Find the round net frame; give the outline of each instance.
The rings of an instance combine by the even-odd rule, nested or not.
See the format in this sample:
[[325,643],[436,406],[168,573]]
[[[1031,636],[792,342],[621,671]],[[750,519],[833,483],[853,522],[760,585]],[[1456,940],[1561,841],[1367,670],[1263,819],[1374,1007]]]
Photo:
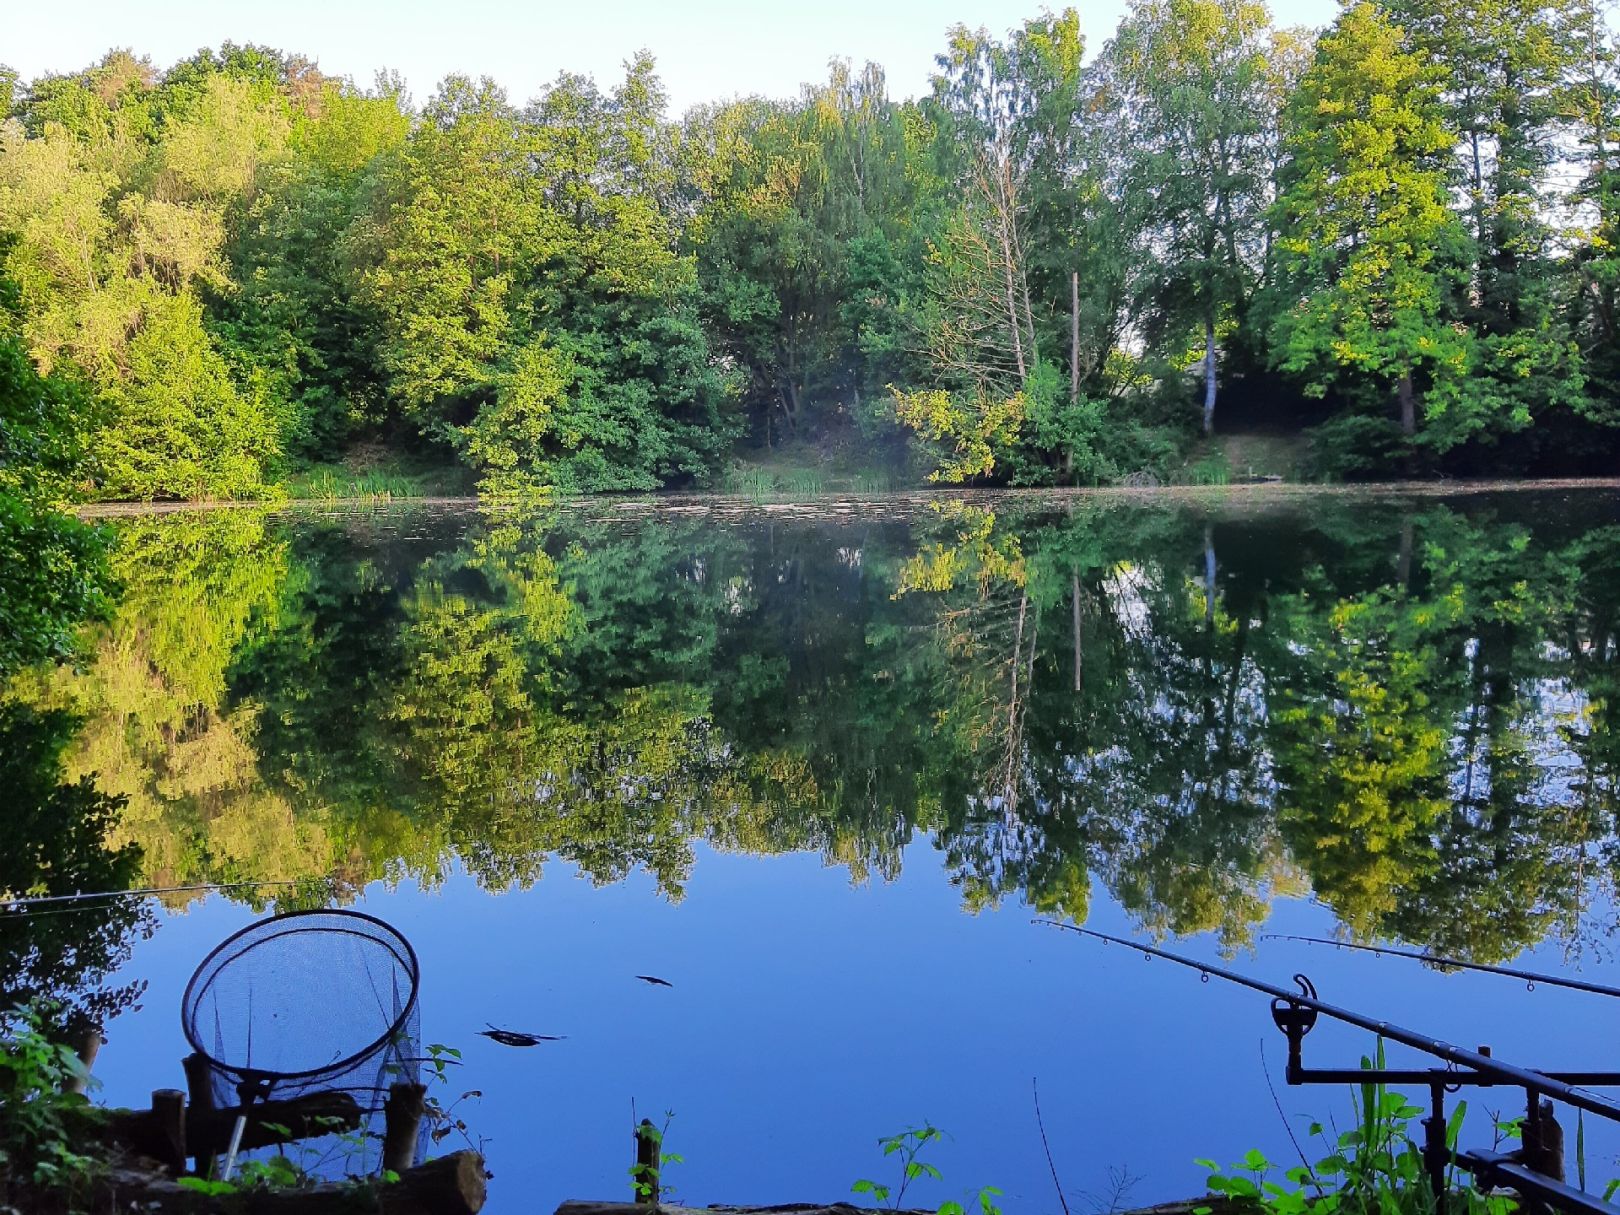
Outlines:
[[347,1093],[361,1111],[360,1137],[334,1135],[299,1147],[305,1171],[318,1174],[366,1172],[366,1147],[379,1141],[383,1107],[391,1084],[419,1082],[419,965],[414,949],[396,929],[374,916],[348,909],[286,912],[254,923],[227,938],[207,956],[190,979],[182,1001],[182,1027],[190,1047],[207,1061],[214,1104],[219,1108],[323,1093]]

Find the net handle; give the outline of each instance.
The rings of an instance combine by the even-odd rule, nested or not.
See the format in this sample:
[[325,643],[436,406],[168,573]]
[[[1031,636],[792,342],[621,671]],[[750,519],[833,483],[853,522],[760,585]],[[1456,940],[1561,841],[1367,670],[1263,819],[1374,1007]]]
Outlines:
[[[182,1031],[187,1043],[215,1069],[240,1078],[265,1074],[249,1066],[233,1066],[215,1058],[193,1033],[193,1002],[213,980],[214,974],[198,986],[204,975],[218,958],[244,937],[291,920],[315,917],[337,917],[363,921],[381,930],[401,946],[411,983],[409,995],[400,1013],[387,1032],[346,1058],[304,1071],[275,1074],[276,1081],[298,1080],[341,1071],[382,1048],[401,1030],[418,1003],[420,976],[419,961],[413,946],[393,925],[372,914],[343,908],[322,908],[284,912],[252,922],[228,936],[209,952],[193,973],[182,996],[181,1009]],[[368,936],[382,944],[387,943],[373,934],[355,934]],[[313,927],[304,931],[320,931]]]

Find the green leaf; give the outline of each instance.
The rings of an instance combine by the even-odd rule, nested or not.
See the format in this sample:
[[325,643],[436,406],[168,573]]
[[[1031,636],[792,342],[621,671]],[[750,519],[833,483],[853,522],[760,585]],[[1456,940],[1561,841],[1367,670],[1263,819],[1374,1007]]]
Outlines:
[[1467,1111],[1467,1101],[1459,1101],[1448,1120],[1446,1131],[1446,1143],[1448,1148],[1455,1149]]

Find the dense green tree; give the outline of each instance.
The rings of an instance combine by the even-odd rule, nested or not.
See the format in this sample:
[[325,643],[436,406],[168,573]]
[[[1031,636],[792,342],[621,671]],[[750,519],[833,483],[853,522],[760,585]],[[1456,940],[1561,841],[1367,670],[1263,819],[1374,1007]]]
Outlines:
[[1128,149],[1120,189],[1131,228],[1141,243],[1136,290],[1144,296],[1147,341],[1168,353],[1185,345],[1189,330],[1199,334],[1203,350],[1202,432],[1213,433],[1217,390],[1217,330],[1245,323],[1247,300],[1263,260],[1264,210],[1267,204],[1267,133],[1274,116],[1255,102],[1267,89],[1269,16],[1264,5],[1250,0],[1138,0],[1107,49],[1118,142]]
[[102,540],[92,529],[61,511],[82,489],[87,435],[95,426],[95,403],[85,387],[63,372],[41,377],[30,361],[21,338],[14,332],[16,299],[11,284],[0,277],[0,679],[22,665],[49,657],[64,657],[73,649],[77,625],[104,612],[107,606],[107,583]]
[[87,372],[107,408],[92,444],[91,474],[98,494],[115,497],[224,496],[258,493],[281,452],[282,418],[260,382],[234,373],[205,325],[200,292],[229,287],[222,251],[228,214],[252,193],[260,163],[281,154],[290,124],[284,110],[261,104],[246,80],[214,75],[182,109],[169,110],[159,138],[153,138],[154,110],[160,97],[142,64],[116,54],[82,78],[50,82],[25,104],[36,138],[12,126],[0,157],[0,227],[14,233],[5,267],[21,286],[22,332],[43,371],[67,361]]
[[825,85],[807,86],[797,101],[777,104],[753,98],[699,112],[688,118],[686,139],[700,150],[693,170],[705,202],[689,234],[697,249],[705,315],[724,348],[748,369],[745,397],[752,429],[764,439],[835,434],[853,422],[871,430],[885,382],[911,369],[898,329],[917,292],[919,232],[926,231],[928,198],[921,192],[917,116],[889,99],[882,70],[869,63],[858,74],[845,62],[834,62]]
[[1557,197],[1554,173],[1569,126],[1569,90],[1586,48],[1580,43],[1579,11],[1537,0],[1496,0],[1459,11],[1442,0],[1402,0],[1391,7],[1413,46],[1436,66],[1447,123],[1457,138],[1454,178],[1467,201],[1466,221],[1472,240],[1470,297],[1465,313],[1475,340],[1471,374],[1464,387],[1479,430],[1495,435],[1529,426],[1533,413],[1569,407],[1581,400],[1582,379],[1575,351],[1556,306],[1553,232],[1548,204]]
[[314,111],[294,123],[289,156],[261,172],[257,192],[234,231],[228,251],[237,293],[222,307],[221,330],[233,347],[247,351],[288,405],[286,442],[293,453],[310,458],[331,457],[357,437],[379,434],[394,419],[377,348],[380,317],[356,288],[353,248],[375,168],[405,140],[411,124],[397,84],[383,79],[374,93],[362,93],[336,81],[323,81],[311,100]]
[[1276,205],[1283,295],[1276,312],[1277,357],[1285,369],[1306,375],[1313,392],[1361,390],[1375,409],[1394,397],[1403,436],[1418,435],[1420,403],[1424,436],[1440,447],[1456,442],[1479,424],[1462,403],[1460,387],[1468,367],[1468,344],[1449,321],[1453,289],[1447,266],[1462,230],[1448,207],[1443,156],[1452,148],[1432,70],[1387,15],[1368,2],[1349,7],[1321,40],[1287,112],[1283,189]]
[[496,491],[548,485],[570,490],[647,489],[710,475],[732,439],[725,408],[725,387],[697,321],[691,264],[677,255],[671,219],[660,207],[670,175],[658,136],[661,99],[649,59],[637,60],[620,89],[605,97],[589,81],[565,76],[520,115],[493,84],[452,78],[431,102],[417,127],[383,171],[365,239],[372,250],[365,289],[385,324],[379,354],[405,411],[429,437],[462,450]]

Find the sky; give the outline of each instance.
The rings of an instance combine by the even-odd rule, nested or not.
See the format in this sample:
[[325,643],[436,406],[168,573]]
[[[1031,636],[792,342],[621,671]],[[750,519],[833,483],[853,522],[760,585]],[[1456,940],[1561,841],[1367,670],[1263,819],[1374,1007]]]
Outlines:
[[[823,79],[830,58],[882,63],[896,99],[923,93],[946,29],[957,22],[999,33],[1042,10],[1040,0],[692,0],[285,0],[234,3],[227,0],[63,0],[46,4],[0,0],[7,12],[0,35],[0,60],[26,78],[83,68],[112,47],[126,47],[164,67],[202,47],[228,40],[266,44],[314,59],[323,71],[368,85],[379,68],[402,72],[419,103],[448,72],[492,76],[520,103],[565,69],[592,75],[605,87],[619,77],[623,63],[641,47],[654,53],[675,114],[696,103],[750,94],[793,96],[802,82]],[[1100,48],[1124,12],[1124,0],[1099,0],[1079,7],[1089,52]],[[1272,0],[1277,24],[1325,24],[1336,10],[1335,0]]]

